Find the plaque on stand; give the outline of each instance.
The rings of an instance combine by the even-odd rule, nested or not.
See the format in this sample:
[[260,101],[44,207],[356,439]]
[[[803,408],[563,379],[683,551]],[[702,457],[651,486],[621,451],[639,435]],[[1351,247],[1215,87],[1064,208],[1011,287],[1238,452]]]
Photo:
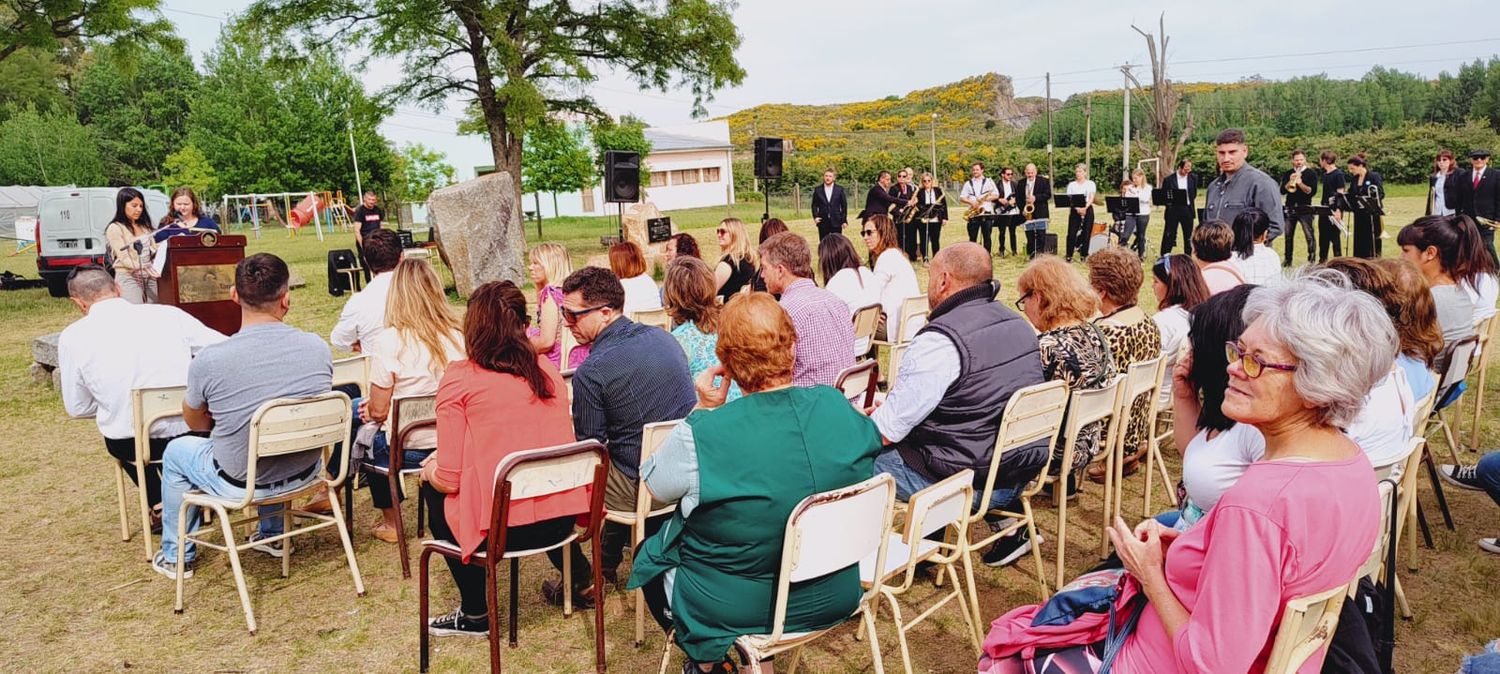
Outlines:
[[234,285],[236,265],[244,258],[246,236],[201,232],[194,235],[173,236],[163,241],[164,262],[158,281],[158,297],[161,304],[177,306],[209,327],[227,335],[234,335],[241,327],[241,309],[231,298],[230,292]]

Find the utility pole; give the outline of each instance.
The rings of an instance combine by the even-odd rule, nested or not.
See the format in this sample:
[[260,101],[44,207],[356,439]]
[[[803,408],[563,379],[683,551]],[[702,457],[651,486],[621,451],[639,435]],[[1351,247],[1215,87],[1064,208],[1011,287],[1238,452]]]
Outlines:
[[1089,92],[1085,109],[1086,134],[1085,157],[1085,164],[1091,166],[1091,132],[1092,110],[1092,103],[1093,93]]
[[934,177],[934,180],[938,180],[936,165],[935,142],[935,123],[938,115],[935,111],[931,114],[930,137],[931,167],[931,172]]
[[359,198],[362,199],[364,192],[362,188],[362,184],[360,172],[358,166],[357,154],[352,134],[352,122],[346,113],[346,127],[351,153],[351,157],[356,177],[356,183],[357,191],[360,196]]
[[1046,111],[1048,138],[1046,150],[1047,154],[1048,172],[1047,176],[1050,182],[1055,174],[1054,168],[1053,147],[1052,99],[1051,95],[1050,76],[1050,71],[1046,75]]
[[1123,128],[1122,143],[1122,173],[1125,179],[1130,176],[1131,136],[1131,126],[1130,119],[1131,107],[1130,66],[1127,62],[1122,68],[1124,79],[1123,89],[1124,93]]

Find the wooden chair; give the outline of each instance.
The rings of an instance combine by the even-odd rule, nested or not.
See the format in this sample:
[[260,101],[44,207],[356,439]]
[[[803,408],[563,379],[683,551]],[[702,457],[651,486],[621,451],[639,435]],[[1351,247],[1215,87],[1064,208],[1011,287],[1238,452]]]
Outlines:
[[357,386],[360,396],[369,395],[370,356],[363,354],[334,360],[333,367],[332,386],[336,388],[347,385]]
[[[900,643],[904,671],[910,674],[912,670],[907,634],[911,629],[950,602],[956,600],[968,630],[971,644],[977,658],[980,651],[980,635],[971,610],[966,605],[966,587],[956,568],[957,563],[968,555],[967,538],[960,530],[965,524],[967,512],[973,501],[973,471],[965,469],[912,495],[908,501],[905,525],[900,533],[888,533],[886,565],[878,575],[874,557],[866,557],[860,564],[861,583],[868,587],[873,586],[889,605]],[[910,620],[904,621],[897,597],[911,589],[916,578],[919,564],[934,564],[940,577],[945,575],[953,589]],[[928,540],[927,535],[946,530],[947,535],[943,541]]]
[[841,390],[855,408],[863,411],[873,405],[878,382],[878,362],[873,359],[866,359],[843,370],[837,377],[835,387]]
[[645,325],[652,326],[661,328],[669,332],[671,331],[671,319],[665,309],[650,310],[635,312],[630,317],[632,321]]
[[[1118,514],[1123,515],[1123,463],[1127,431],[1135,405],[1143,399],[1148,401],[1145,418],[1140,421],[1148,431],[1145,446],[1138,448],[1138,452],[1146,454],[1146,478],[1149,485],[1154,459],[1158,457],[1160,450],[1156,443],[1155,427],[1158,410],[1157,402],[1161,389],[1166,357],[1162,355],[1155,358],[1133,363],[1127,368],[1126,377],[1120,397],[1119,422],[1112,469],[1106,476],[1105,493],[1108,497],[1105,528],[1112,522],[1111,515]],[[1106,534],[1101,529],[1100,556],[1107,556],[1110,543]],[[1144,499],[1147,509],[1150,502],[1149,486]],[[1154,462],[1165,470],[1165,460],[1159,460]]]
[[[802,500],[788,517],[772,615],[772,630],[769,634],[740,636],[734,644],[742,659],[742,671],[755,671],[764,658],[791,651],[787,672],[795,674],[803,647],[836,627],[805,632],[787,633],[785,623],[791,585],[815,579],[861,563],[866,558],[874,556],[873,568],[885,568],[895,495],[894,478],[884,472],[852,486],[814,494]],[[875,627],[875,600],[878,594],[878,583],[866,589],[850,619],[860,617],[868,635],[875,674],[884,673]],[[671,646],[670,639],[660,672],[665,673]]]
[[[635,550],[645,538],[647,521],[653,518],[675,512],[675,505],[668,505],[655,511],[651,509],[652,501],[650,491],[646,488],[643,475],[637,478],[637,498],[635,507],[632,511],[605,510],[604,517],[606,521],[630,527],[632,538],[631,550]],[[647,424],[643,426],[639,466],[643,465],[660,447],[680,421],[666,421]],[[639,589],[633,591],[635,607],[635,644],[639,646],[644,643],[644,634],[646,610],[643,591]]]
[[[401,504],[396,495],[403,493],[404,478],[420,476],[421,466],[404,466],[404,452],[412,432],[423,429],[435,429],[437,424],[435,395],[399,396],[392,399],[390,412],[389,463],[384,467],[369,460],[363,460],[353,469],[357,472],[384,477],[389,485],[397,520],[398,549],[403,578],[410,578],[410,562]],[[354,479],[345,484],[346,510],[352,514],[353,508]],[[422,499],[417,497],[418,536],[422,536],[425,508]]]
[[[146,474],[151,468],[151,464],[161,464],[151,459],[149,430],[158,420],[182,416],[182,403],[186,390],[184,386],[132,389],[133,429],[136,459],[135,464],[137,493],[145,553],[148,560],[152,559],[158,548],[151,533],[151,508],[146,486]],[[128,526],[126,498],[126,469],[116,463],[117,496],[118,500],[122,540],[129,540],[130,533]]]
[[1500,330],[1500,321],[1493,315],[1476,323],[1476,334],[1479,339],[1478,350],[1478,359],[1473,369],[1477,370],[1478,376],[1470,394],[1473,409],[1470,421],[1470,439],[1468,445],[1471,451],[1480,451],[1480,415],[1484,402],[1487,373],[1490,362],[1490,357],[1497,334]]
[[[517,647],[519,559],[564,548],[563,588],[571,588],[571,557],[565,548],[575,542],[587,540],[592,544],[594,585],[601,588],[603,582],[599,554],[604,495],[608,472],[608,454],[603,444],[591,440],[545,448],[520,451],[508,455],[496,468],[489,534],[484,548],[473,552],[468,563],[485,568],[489,629],[490,671],[501,672],[501,660],[498,588],[500,559],[509,560],[509,646]],[[541,548],[507,552],[508,515],[514,501],[568,492],[580,488],[589,488],[591,497],[587,510],[565,515],[587,515],[588,526],[582,533],[575,531],[560,542]],[[431,556],[437,554],[450,559],[460,559],[463,553],[456,543],[445,540],[425,540],[419,560],[420,671],[427,672],[429,667],[429,571]],[[605,672],[603,596],[595,604],[595,654],[597,672]],[[571,610],[571,592],[564,592],[566,609]]]
[[[245,495],[239,499],[226,499],[192,489],[184,494],[179,513],[175,613],[184,611],[184,559],[186,543],[227,551],[250,634],[255,634],[257,628],[239,556],[240,551],[261,545],[271,544],[329,527],[337,530],[348,562],[358,596],[364,596],[365,589],[338,499],[330,499],[331,515],[324,515],[290,508],[291,501],[324,489],[335,494],[348,475],[348,452],[343,452],[337,466],[328,467],[330,478],[309,480],[305,485],[260,498],[255,496],[258,461],[262,459],[320,450],[328,457],[334,445],[347,440],[352,412],[350,400],[343,392],[331,392],[310,398],[272,400],[261,405],[250,420]],[[234,533],[235,525],[260,520],[262,513],[237,521],[230,521],[228,511],[277,504],[284,506],[275,516],[283,518],[284,530],[281,535],[259,540],[239,542]],[[186,531],[190,507],[210,508],[219,520],[223,538],[223,545],[207,540],[210,534]],[[289,576],[292,545],[283,543],[282,576]],[[297,528],[292,527],[294,517],[314,520],[313,524]]]
[[1348,589],[1348,584],[1313,594],[1290,599],[1286,602],[1265,670],[1265,674],[1293,674],[1311,657],[1325,647],[1333,635]]
[[862,357],[869,352],[871,347],[878,324],[882,305],[875,303],[855,310],[852,317],[854,333],[856,357]]
[[[1078,439],[1082,431],[1096,422],[1104,424],[1099,443],[1100,451],[1090,462],[1105,460],[1107,468],[1106,476],[1112,475],[1117,463],[1116,448],[1122,427],[1120,409],[1126,375],[1116,375],[1109,383],[1096,390],[1071,390],[1066,423],[1063,429],[1065,439],[1059,474],[1051,477],[1046,470],[1038,477],[1038,482],[1050,482],[1053,486],[1053,500],[1058,509],[1058,529],[1056,577],[1056,587],[1062,587],[1065,582],[1067,511],[1066,482],[1072,471],[1072,463]],[[1110,503],[1111,497],[1107,496],[1104,500],[1100,535],[1107,537],[1106,530],[1111,522]],[[1110,486],[1106,484],[1106,495]]]
[[[987,514],[1002,518],[1010,518],[1011,522],[978,541],[965,541],[968,551],[981,551],[988,545],[1025,527],[1033,543],[1031,553],[1034,563],[1040,598],[1045,601],[1049,592],[1030,498],[1040,490],[1045,471],[1020,494],[1021,513],[990,506],[1002,458],[1005,452],[1044,442],[1049,458],[1069,402],[1067,388],[1063,382],[1055,380],[1030,386],[1015,392],[1007,402],[997,434],[996,444],[980,501],[972,505],[962,529],[962,535],[967,537],[972,527],[983,522]],[[970,554],[962,557],[969,594],[969,608],[974,611],[974,625],[988,625],[980,613]]]

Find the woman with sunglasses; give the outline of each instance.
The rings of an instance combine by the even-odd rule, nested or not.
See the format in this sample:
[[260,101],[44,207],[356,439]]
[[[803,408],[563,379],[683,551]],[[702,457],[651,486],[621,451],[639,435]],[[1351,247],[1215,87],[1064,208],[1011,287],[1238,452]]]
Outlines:
[[[917,193],[918,204],[915,214],[916,253],[924,264],[928,262],[931,256],[935,256],[940,247],[941,231],[949,216],[944,191],[935,185],[935,180],[932,174],[923,172],[921,179],[921,183]],[[1014,231],[1012,231],[1012,246],[1014,249]]]
[[878,214],[865,218],[860,231],[869,253],[869,263],[873,272],[876,290],[882,309],[882,315],[876,330],[876,339],[884,341],[900,334],[901,316],[901,307],[904,299],[922,295],[913,267],[901,248],[895,225],[889,216]]
[[744,223],[736,218],[727,218],[721,221],[716,231],[718,243],[724,254],[716,266],[714,274],[717,286],[717,295],[727,301],[738,293],[757,276],[758,256],[756,247],[752,245],[746,232]]

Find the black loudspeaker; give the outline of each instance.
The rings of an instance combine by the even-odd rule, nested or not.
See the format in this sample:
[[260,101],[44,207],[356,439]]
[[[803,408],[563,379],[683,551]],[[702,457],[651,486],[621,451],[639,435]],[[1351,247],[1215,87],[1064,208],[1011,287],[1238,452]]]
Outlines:
[[783,138],[755,138],[754,143],[755,177],[762,179],[777,179],[783,176]]
[[1045,233],[1042,238],[1041,250],[1036,252],[1039,254],[1058,255],[1058,236],[1054,233]]
[[625,151],[606,151],[604,156],[606,203],[633,203],[640,201],[640,153]]
[[346,249],[337,249],[327,252],[327,267],[328,291],[330,295],[337,297],[353,289],[351,283],[351,275],[342,271],[359,266],[354,250]]

